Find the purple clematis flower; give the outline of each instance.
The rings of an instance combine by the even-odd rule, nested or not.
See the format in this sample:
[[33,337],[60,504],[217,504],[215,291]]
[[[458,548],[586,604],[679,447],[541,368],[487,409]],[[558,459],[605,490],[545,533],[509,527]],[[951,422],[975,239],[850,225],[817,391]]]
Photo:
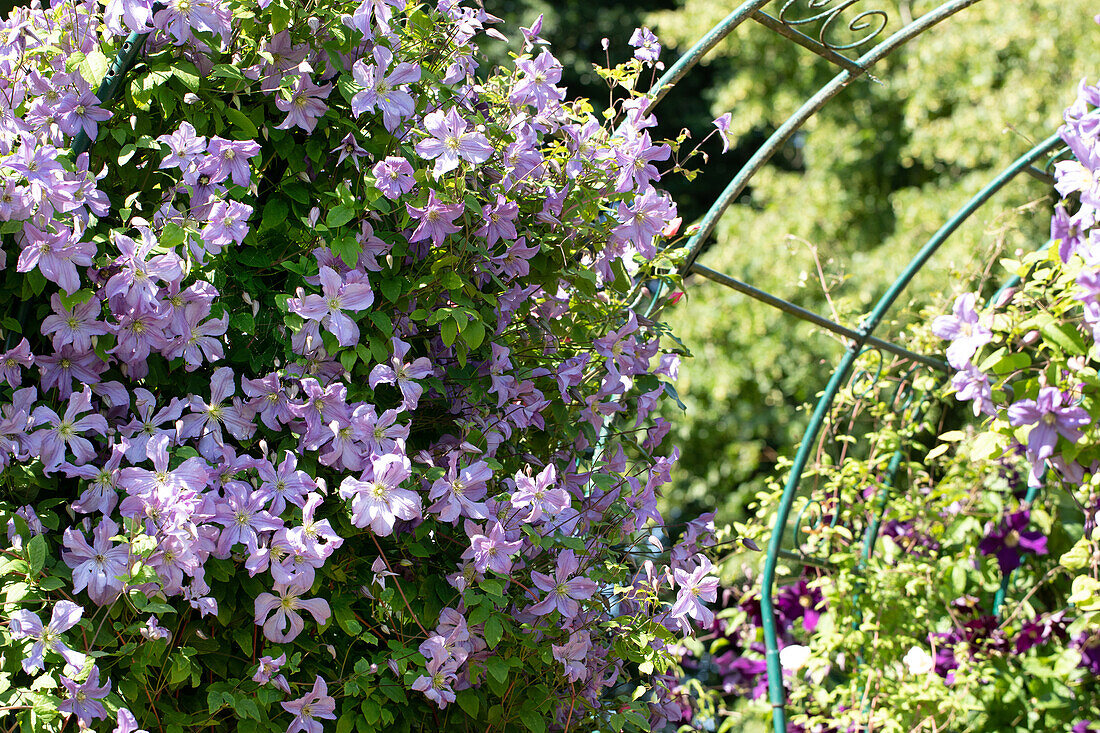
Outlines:
[[487,535],[475,534],[471,536],[471,547],[462,557],[469,560],[468,555],[473,558],[475,569],[483,573],[487,570],[491,570],[501,575],[508,576],[511,572],[513,563],[511,557],[519,551],[523,544],[522,540],[508,542],[503,528],[499,522],[493,522],[492,526]]
[[968,361],[964,368],[953,376],[951,384],[956,393],[955,397],[959,401],[971,401],[974,415],[977,418],[980,414],[995,415],[995,406],[992,400],[992,390],[988,375],[981,371]]
[[1028,452],[1032,458],[1033,463],[1040,463],[1053,455],[1058,435],[1061,435],[1071,442],[1075,442],[1082,437],[1082,430],[1091,424],[1089,413],[1079,406],[1070,405],[1065,395],[1055,387],[1048,386],[1040,388],[1037,400],[1023,399],[1007,407],[1010,425],[1017,426],[1035,424],[1028,436]]
[[37,670],[45,669],[44,654],[47,650],[55,652],[62,656],[69,665],[78,669],[82,668],[86,658],[85,654],[72,650],[61,640],[60,635],[75,625],[80,619],[84,610],[72,601],[61,600],[54,605],[50,622],[44,626],[37,615],[25,609],[18,609],[11,613],[8,630],[13,639],[31,638],[35,641],[30,650],[22,661],[24,672],[31,673]]
[[284,710],[295,715],[286,733],[296,733],[301,730],[307,733],[322,733],[323,727],[317,718],[335,720],[335,700],[327,694],[327,686],[325,682],[320,676],[316,676],[315,682],[311,691],[302,697],[292,701],[280,703]]
[[723,148],[722,151],[724,153],[728,152],[730,143],[730,136],[729,131],[732,121],[732,113],[727,112],[712,122],[715,126],[722,141]]
[[1066,210],[1063,204],[1059,203],[1056,208],[1051,220],[1050,235],[1051,240],[1059,240],[1059,257],[1066,264],[1074,253],[1082,251],[1089,230],[1096,222],[1096,209],[1089,206],[1083,206],[1076,214],[1071,217]]
[[289,310],[309,320],[318,321],[337,338],[341,346],[353,346],[359,341],[359,330],[355,322],[345,314],[343,310],[358,311],[366,310],[374,303],[374,296],[369,284],[365,281],[345,283],[343,278],[332,268],[324,266],[320,268],[320,279],[323,295],[310,295],[289,301]]
[[952,341],[946,352],[949,364],[957,369],[964,369],[974,353],[992,339],[991,331],[979,323],[979,317],[975,309],[976,293],[964,293],[956,298],[953,309],[954,314],[941,316],[933,320],[931,328],[935,336]]
[[682,618],[689,616],[695,619],[704,627],[710,626],[714,621],[714,614],[705,606],[703,602],[715,602],[717,592],[718,578],[712,574],[714,568],[708,559],[702,558],[701,563],[691,572],[678,568],[673,571],[674,580],[679,587],[677,598],[670,611],[670,618]]
[[652,63],[656,63],[661,51],[661,45],[656,35],[649,29],[645,27],[640,27],[635,30],[629,41],[629,45],[635,48],[634,54],[634,58],[644,62]]
[[88,726],[93,720],[107,718],[107,711],[99,701],[107,696],[110,692],[110,678],[101,687],[99,683],[99,669],[94,665],[84,683],[77,683],[63,676],[60,679],[69,696],[57,706],[58,711],[71,713],[76,715],[82,727]]
[[423,392],[423,388],[413,380],[424,379],[432,374],[431,361],[426,357],[420,357],[407,364],[404,360],[411,346],[395,336],[392,341],[394,352],[390,365],[378,364],[372,370],[368,379],[369,386],[374,390],[381,383],[397,385],[402,395],[402,408],[411,411],[417,408],[419,399]]
[[548,594],[543,600],[531,606],[527,611],[538,616],[549,614],[556,609],[560,612],[563,620],[573,619],[581,611],[577,601],[591,598],[597,590],[597,583],[586,577],[571,577],[579,570],[579,563],[573,550],[567,549],[559,553],[553,577],[536,571],[532,572],[532,580],[535,586]]
[[91,390],[87,385],[82,392],[71,394],[63,418],[44,405],[37,406],[32,415],[36,423],[47,426],[33,433],[32,438],[35,442],[35,450],[42,460],[44,473],[48,474],[60,466],[64,458],[66,446],[71,452],[76,463],[83,464],[95,457],[96,451],[91,442],[80,434],[90,432],[106,435],[108,428],[106,418],[100,414],[80,415],[91,410]]
[[284,675],[278,673],[286,661],[286,652],[277,657],[263,656],[258,660],[258,668],[251,680],[262,685],[271,684],[285,693],[290,695],[290,687]]
[[82,533],[71,528],[66,529],[64,533],[62,560],[72,569],[74,593],[86,589],[92,601],[101,606],[110,605],[121,594],[124,584],[122,578],[128,574],[130,557],[129,546],[123,543],[116,545],[110,539],[120,533],[120,526],[108,517],[104,517],[93,531],[93,542],[90,546]]
[[297,637],[304,628],[304,623],[297,610],[307,610],[319,625],[325,624],[331,613],[328,603],[323,598],[304,599],[300,597],[310,589],[296,584],[290,585],[275,583],[274,588],[276,595],[265,592],[256,597],[254,605],[255,615],[255,624],[263,626],[265,638],[277,643],[287,643]]
[[410,216],[418,221],[418,225],[409,239],[410,244],[430,238],[434,246],[439,246],[448,234],[461,231],[461,227],[454,224],[454,220],[463,214],[465,209],[462,203],[447,206],[436,194],[435,189],[429,189],[429,198],[424,207],[420,208],[413,207],[410,203],[405,205]]
[[399,487],[411,474],[411,464],[407,457],[393,453],[372,457],[369,465],[359,479],[344,477],[339,489],[340,497],[351,502],[352,522],[356,527],[369,527],[379,536],[392,535],[397,519],[410,520],[418,519],[422,516],[421,499],[416,492]]
[[355,81],[363,88],[351,100],[352,113],[357,117],[366,111],[382,110],[384,127],[392,133],[405,119],[412,116],[415,110],[415,101],[405,85],[419,81],[421,77],[421,68],[416,64],[404,62],[398,64],[387,74],[393,57],[392,52],[384,46],[375,46],[374,55],[376,64],[368,64],[362,59],[356,60],[352,70]]
[[415,184],[412,166],[405,158],[397,156],[390,156],[375,164],[371,171],[376,181],[375,185],[383,195],[389,199],[394,200],[411,191]]
[[571,504],[570,496],[564,488],[553,488],[557,480],[556,468],[552,464],[547,466],[534,478],[521,472],[515,474],[516,489],[511,498],[512,505],[518,509],[530,506],[530,514],[523,520],[529,522],[538,522],[543,516],[554,517]]
[[59,351],[64,345],[72,345],[77,352],[87,352],[92,350],[92,336],[109,334],[110,330],[107,324],[96,320],[102,308],[101,304],[97,299],[93,298],[83,303],[74,304],[71,309],[64,306],[59,295],[53,294],[50,301],[54,313],[42,320],[41,334],[50,337],[55,351]]
[[423,158],[436,161],[432,174],[437,178],[457,168],[462,160],[475,164],[487,161],[493,151],[493,147],[482,133],[468,130],[468,123],[461,116],[456,108],[452,107],[445,113],[440,110],[430,113],[424,119],[424,127],[430,136],[416,144],[414,151]]
[[985,537],[979,542],[979,551],[984,555],[995,555],[1003,574],[1010,573],[1022,564],[1021,554],[1028,553],[1043,555],[1047,554],[1047,538],[1040,532],[1026,530],[1030,517],[1030,511],[1024,510],[1007,515],[1000,524],[988,528]]
[[299,74],[289,93],[289,99],[280,93],[276,98],[275,104],[278,109],[288,113],[283,122],[277,125],[277,129],[288,129],[297,126],[312,134],[318,120],[329,108],[322,100],[328,97],[331,91],[331,84],[315,85],[307,74]]

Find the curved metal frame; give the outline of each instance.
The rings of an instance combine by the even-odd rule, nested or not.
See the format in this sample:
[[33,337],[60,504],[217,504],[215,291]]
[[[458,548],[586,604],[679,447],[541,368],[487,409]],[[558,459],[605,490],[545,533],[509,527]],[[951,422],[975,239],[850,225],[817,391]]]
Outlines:
[[[826,36],[831,25],[858,0],[803,0],[809,8],[821,11],[806,18],[791,20],[789,10],[796,0],[785,0],[777,19],[760,11],[769,1],[749,0],[725,17],[662,76],[653,89],[651,108],[708,52],[750,17],[841,67],[842,71],[810,98],[773,133],[736,174],[702,219],[698,231],[687,241],[688,255],[680,269],[682,275],[698,274],[842,336],[850,341],[847,349],[818,400],[795,457],[778,506],[762,574],[761,603],[769,693],[775,733],[786,733],[787,721],[773,597],[776,571],[780,557],[826,568],[827,564],[783,548],[788,522],[804,471],[835,399],[865,347],[889,352],[925,366],[946,372],[948,367],[940,359],[915,353],[872,335],[892,306],[916,274],[966,219],[1022,171],[1049,182],[1049,174],[1033,164],[1061,144],[1056,134],[1032,148],[993,179],[951,217],[917,253],[856,329],[849,328],[695,262],[725,210],[741,195],[751,179],[800,127],[843,89],[900,46],[958,12],[981,0],[950,0],[904,26],[855,60],[837,52],[855,48],[875,37],[886,26],[884,12],[866,9],[848,23],[849,30],[858,32],[870,26],[872,18],[882,18],[881,25],[859,42],[842,45],[830,43]],[[876,502],[877,510],[864,532],[861,565],[868,561],[874,548],[889,495],[905,455],[900,447],[891,458]],[[801,33],[797,26],[824,20],[817,41]],[[999,609],[1011,578],[1005,577],[994,601],[994,613]],[[1033,488],[1027,500],[1034,498]]]

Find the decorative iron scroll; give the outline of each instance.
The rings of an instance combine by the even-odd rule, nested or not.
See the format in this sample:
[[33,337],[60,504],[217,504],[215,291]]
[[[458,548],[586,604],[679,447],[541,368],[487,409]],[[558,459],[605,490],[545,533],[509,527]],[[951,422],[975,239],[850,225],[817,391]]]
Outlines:
[[[839,22],[843,23],[842,15],[853,6],[863,0],[786,0],[779,13],[779,21],[793,29],[821,22],[818,37],[819,42],[825,47],[835,51],[855,49],[880,35],[887,26],[889,18],[885,10],[877,9],[869,9],[861,11],[847,21],[846,26],[849,32],[856,35],[856,39],[842,43],[836,40],[829,40]],[[801,10],[811,13],[805,17],[798,17],[796,6],[806,6]]]

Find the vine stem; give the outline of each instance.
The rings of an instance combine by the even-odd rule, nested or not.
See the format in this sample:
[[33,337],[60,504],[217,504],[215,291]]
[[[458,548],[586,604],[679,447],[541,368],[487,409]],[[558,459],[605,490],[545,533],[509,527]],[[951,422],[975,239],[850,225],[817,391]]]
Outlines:
[[[412,616],[414,621],[424,634],[426,638],[432,636],[421,623],[417,615],[413,610],[395,574],[393,574],[394,582],[407,608]],[[393,573],[392,568],[388,560],[377,541],[377,537],[372,532],[371,538],[379,552],[389,571]]]

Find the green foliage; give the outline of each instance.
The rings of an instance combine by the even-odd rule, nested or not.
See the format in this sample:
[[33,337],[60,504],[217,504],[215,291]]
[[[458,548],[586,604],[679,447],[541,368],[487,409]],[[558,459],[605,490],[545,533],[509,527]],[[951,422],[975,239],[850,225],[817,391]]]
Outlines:
[[[713,245],[699,258],[701,263],[852,326],[934,231],[991,177],[1055,128],[1078,80],[1090,73],[1094,42],[1087,3],[1029,0],[1010,3],[979,3],[955,15],[898,50],[822,108],[780,156],[752,179],[748,193],[722,217]],[[677,332],[697,358],[683,367],[678,390],[689,410],[677,417],[676,435],[685,452],[671,493],[687,512],[717,506],[720,520],[743,518],[746,505],[774,470],[777,458],[798,442],[807,415],[801,409],[825,383],[842,350],[832,336],[696,276],[687,282],[687,297],[670,316]],[[758,129],[774,129],[838,71],[827,62],[750,21],[716,49],[701,72],[714,81],[706,93],[713,117],[732,110],[733,131],[748,143]],[[950,298],[947,282],[960,289],[999,252],[1031,247],[1045,235],[1045,223],[1027,214],[1034,201],[1047,195],[1042,183],[1023,177],[965,224],[922,271],[907,293],[915,308]],[[651,16],[662,42],[681,53],[736,4],[689,0],[680,9]],[[890,6],[891,24],[878,39],[936,4],[927,2]],[[913,320],[903,301],[879,334],[896,338]],[[675,110],[679,104],[675,89],[663,104]],[[712,157],[710,166],[734,171]]]

